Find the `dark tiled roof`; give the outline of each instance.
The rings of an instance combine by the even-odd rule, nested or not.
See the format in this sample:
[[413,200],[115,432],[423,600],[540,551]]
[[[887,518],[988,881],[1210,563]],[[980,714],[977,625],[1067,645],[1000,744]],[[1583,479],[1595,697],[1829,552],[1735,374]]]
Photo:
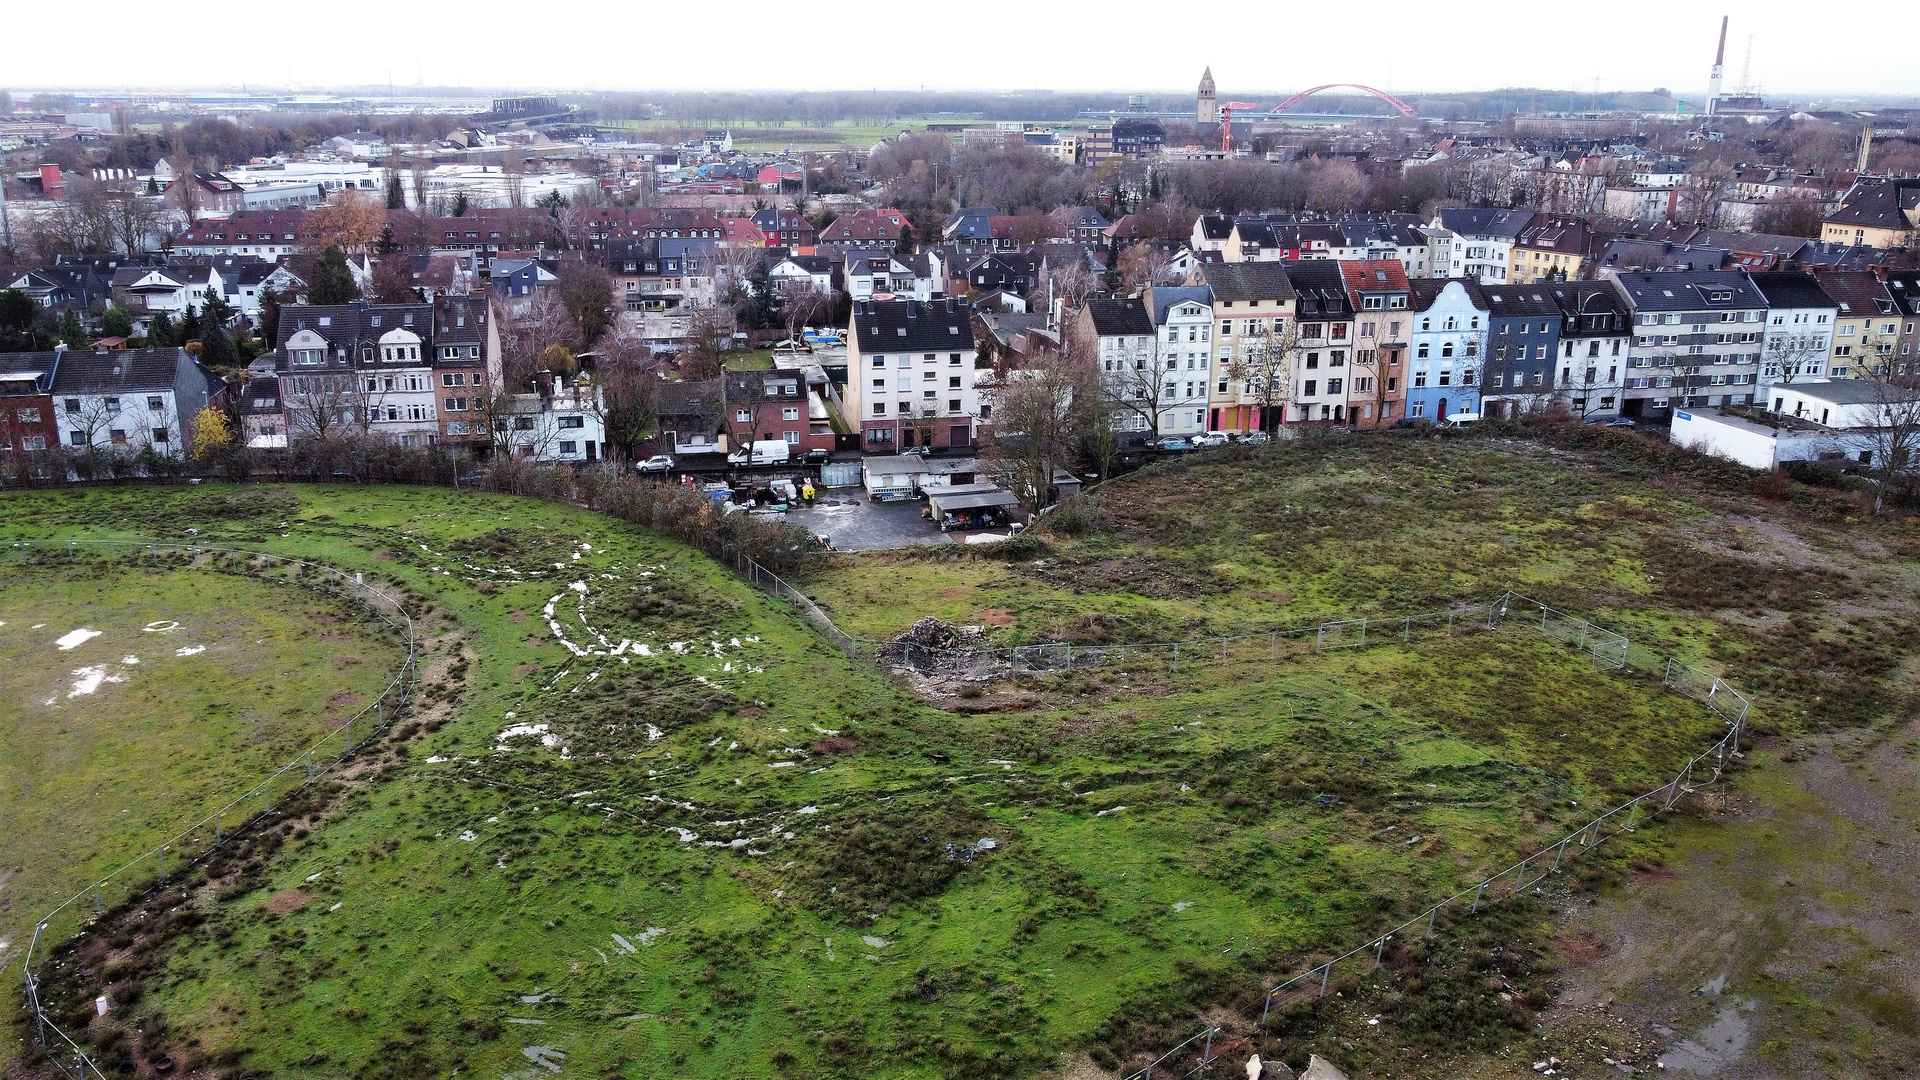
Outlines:
[[1449,284],[1459,284],[1475,306],[1483,310],[1490,309],[1484,290],[1475,278],[1453,278],[1449,279],[1415,279],[1409,282],[1412,295],[1412,305],[1415,310],[1426,310],[1430,308]]
[[1767,302],[1744,271],[1677,271],[1624,273],[1617,275],[1616,279],[1635,311],[1679,311],[1717,309],[1766,308]]
[[863,301],[855,304],[852,315],[852,329],[863,352],[922,351],[973,349],[974,341],[968,311],[964,305],[949,299],[925,303],[911,300]]
[[1835,301],[1841,316],[1851,316],[1892,314],[1893,301],[1884,283],[1871,271],[1815,271],[1816,278],[1823,290]]
[[1800,271],[1754,272],[1749,276],[1756,287],[1766,299],[1771,308],[1815,308],[1838,307],[1834,299],[1825,292],[1812,274]]
[[1339,262],[1324,259],[1290,261],[1275,265],[1283,267],[1298,298],[1296,309],[1299,318],[1347,318],[1354,312]]
[[1561,307],[1549,284],[1543,282],[1526,285],[1502,284],[1482,285],[1482,292],[1487,301],[1490,312],[1496,317],[1509,316],[1562,315]]
[[[1285,264],[1278,262],[1251,262],[1231,263],[1224,262],[1217,264],[1204,264],[1201,269],[1202,276],[1217,298],[1224,301],[1287,300],[1296,297],[1296,285],[1290,276],[1288,266],[1301,264]],[[1339,274],[1337,267],[1333,271],[1333,278],[1338,288]]]
[[52,392],[78,394],[154,391],[173,388],[183,363],[191,363],[180,348],[145,348],[96,353],[69,351],[62,357]]

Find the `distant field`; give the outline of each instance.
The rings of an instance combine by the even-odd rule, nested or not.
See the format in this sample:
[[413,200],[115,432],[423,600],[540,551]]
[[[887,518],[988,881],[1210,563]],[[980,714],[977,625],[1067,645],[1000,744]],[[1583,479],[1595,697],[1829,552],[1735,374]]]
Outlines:
[[836,150],[845,149],[864,151],[874,143],[911,131],[924,130],[927,120],[900,120],[884,125],[842,120],[814,124],[802,121],[790,121],[782,124],[764,123],[737,124],[655,120],[647,121],[611,121],[606,126],[637,132],[672,132],[706,129],[724,129],[732,132],[735,148],[740,150],[773,151],[788,149]]
[[305,590],[211,571],[132,569],[91,562],[24,567],[10,551],[0,567],[0,835],[0,958],[10,963],[30,936],[33,920],[92,880],[258,781],[380,691],[399,661],[395,643],[362,627],[347,609]]

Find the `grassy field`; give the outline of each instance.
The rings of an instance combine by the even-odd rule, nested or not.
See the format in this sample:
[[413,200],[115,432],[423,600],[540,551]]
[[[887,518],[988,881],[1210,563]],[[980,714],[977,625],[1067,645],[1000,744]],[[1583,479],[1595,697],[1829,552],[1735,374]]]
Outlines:
[[33,920],[83,886],[265,776],[377,693],[398,665],[400,652],[390,639],[366,631],[347,609],[304,590],[211,571],[106,566],[84,558],[76,565],[26,566],[10,551],[0,569],[0,753],[0,959],[11,964],[30,937]]
[[[422,490],[259,487],[11,496],[0,533],[176,534],[185,527],[387,578],[410,592],[431,641],[419,734],[390,744],[359,780],[272,834],[272,850],[223,859],[191,901],[192,928],[110,930],[71,950],[56,988],[64,1010],[112,1054],[163,1048],[185,1060],[285,1076],[548,1075],[1000,1077],[1114,1062],[1255,993],[1263,979],[1354,941],[1584,820],[1596,804],[1651,786],[1716,730],[1711,716],[1642,675],[1608,673],[1523,627],[1331,653],[1177,668],[1144,662],[924,698],[839,651],[700,555],[623,524],[555,504]],[[1739,666],[1762,701],[1762,731],[1866,724],[1900,704],[1911,669],[1914,550],[1898,529],[1843,530],[1847,503],[1759,504],[1717,472],[1690,477],[1628,443],[1603,454],[1493,441],[1403,438],[1212,456],[1113,483],[1041,549],[1010,560],[975,552],[837,557],[806,583],[856,633],[885,637],[927,614],[987,625],[996,640],[1145,641],[1264,629],[1336,614],[1416,612],[1519,587],[1705,664]],[[1555,984],[1558,962],[1521,906],[1448,943],[1424,969],[1395,951],[1391,988],[1348,986],[1382,1023],[1369,1050],[1329,1016],[1287,1016],[1265,1048],[1294,1061],[1309,1047],[1408,1076],[1525,1033]],[[1576,880],[1594,883],[1627,859],[1659,859],[1660,833],[1644,830]],[[91,1021],[91,998],[109,986],[115,1012]]]

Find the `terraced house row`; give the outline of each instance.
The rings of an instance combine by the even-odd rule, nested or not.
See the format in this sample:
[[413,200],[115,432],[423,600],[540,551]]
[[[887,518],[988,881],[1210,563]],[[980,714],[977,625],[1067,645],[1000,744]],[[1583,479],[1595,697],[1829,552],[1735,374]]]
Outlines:
[[1516,417],[1560,406],[1582,417],[1669,420],[1678,409],[1764,404],[1768,386],[1871,376],[1911,376],[1920,360],[1916,309],[1920,277],[1899,272],[1734,270],[1602,272],[1596,281],[1540,280],[1488,284],[1473,276],[1410,279],[1398,259],[1311,259],[1199,263],[1183,288],[1147,288],[1138,297],[1087,301],[1072,328],[1088,341],[1120,428],[1138,438],[1268,430],[1287,423],[1319,423],[1371,427],[1407,422],[1459,422],[1480,417]]

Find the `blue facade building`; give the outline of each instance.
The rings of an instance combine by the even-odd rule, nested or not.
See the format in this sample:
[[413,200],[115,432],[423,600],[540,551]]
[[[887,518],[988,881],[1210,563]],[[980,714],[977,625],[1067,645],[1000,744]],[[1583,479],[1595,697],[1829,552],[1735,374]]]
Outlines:
[[1440,423],[1451,417],[1479,415],[1482,366],[1488,344],[1490,313],[1482,285],[1468,278],[1449,279],[1417,279],[1411,282],[1414,309],[1405,411],[1405,418]]

